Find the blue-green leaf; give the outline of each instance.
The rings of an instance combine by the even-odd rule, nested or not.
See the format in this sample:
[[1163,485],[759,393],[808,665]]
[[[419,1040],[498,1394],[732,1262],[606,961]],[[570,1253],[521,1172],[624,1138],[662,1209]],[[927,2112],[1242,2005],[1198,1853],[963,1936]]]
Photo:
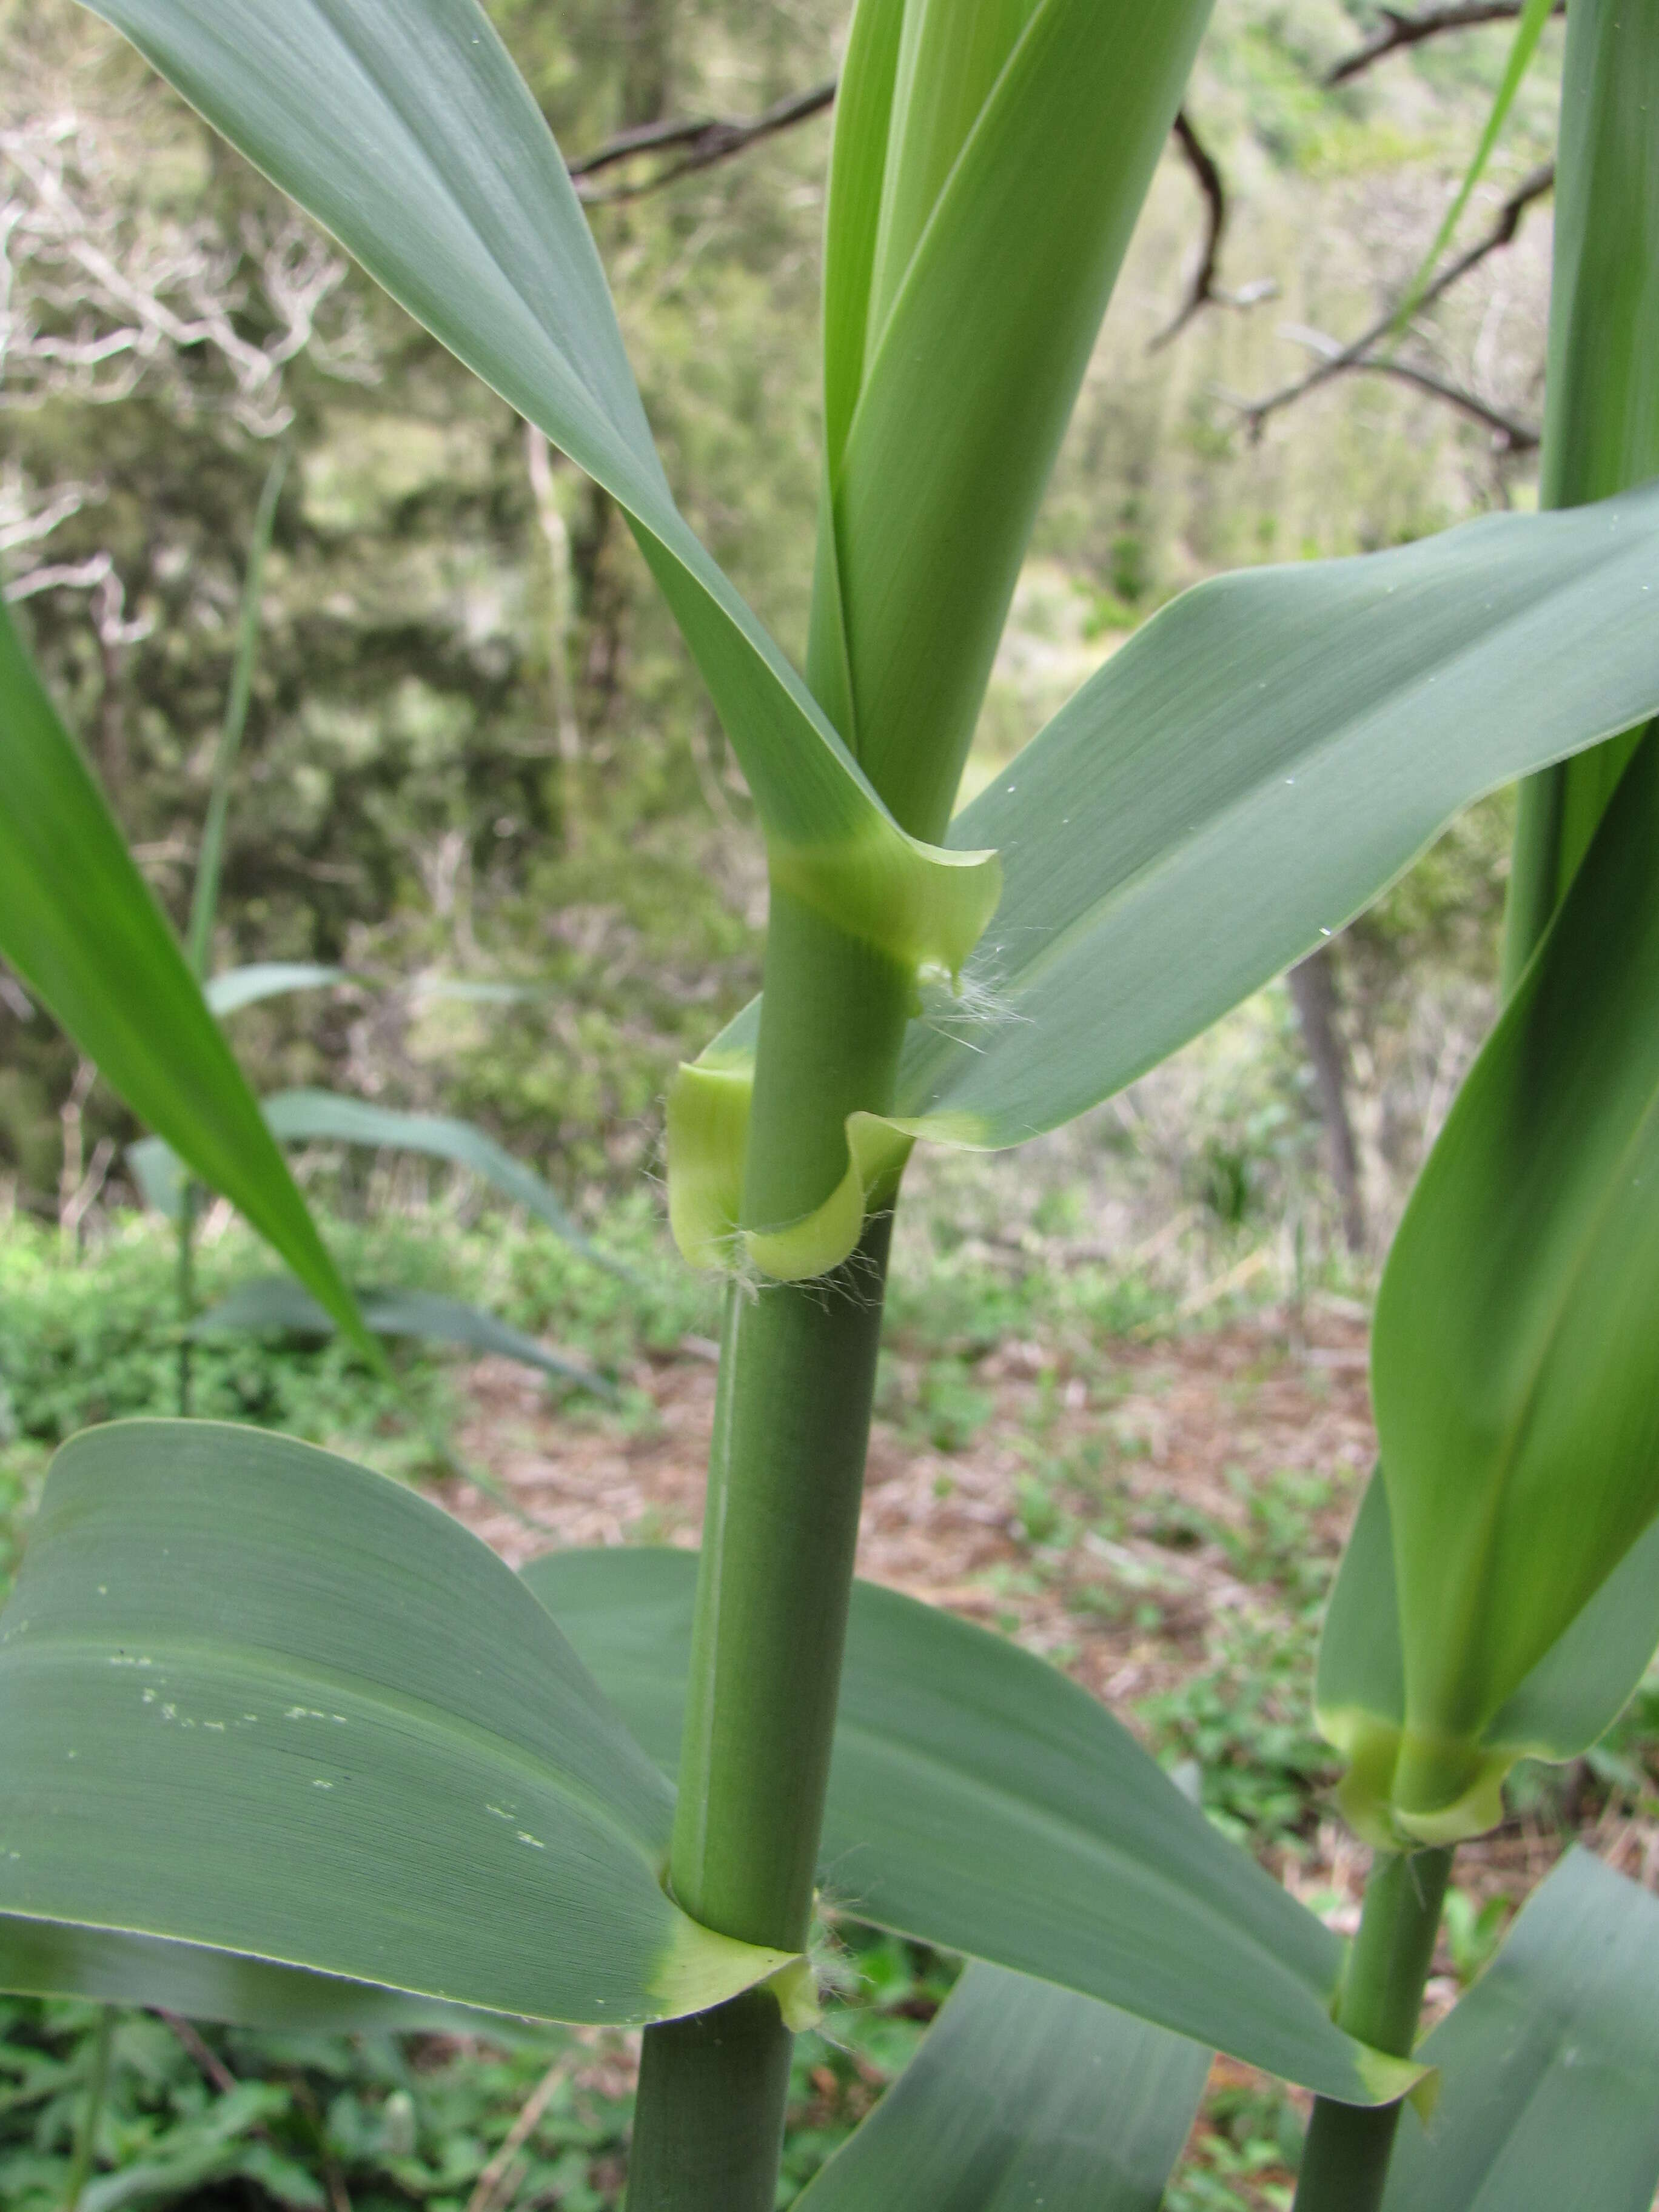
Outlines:
[[[1346,2100],[1369,2104],[1401,2094],[1418,2069],[1356,2044],[1334,2027],[1329,2013],[1343,1960],[1340,1942],[1216,1830],[1097,1701],[1052,1668],[1002,1639],[890,1591],[860,1582],[853,1598],[820,1868],[824,1899],[860,1918],[1066,1987]],[[678,1763],[696,1565],[690,1553],[629,1548],[556,1553],[531,1563],[524,1571],[647,1751],[671,1773]]]
[[[84,1433],[55,1459],[22,1571],[0,1622],[0,1912],[12,1946],[58,1942],[58,1968],[74,1963],[60,1930],[81,1930],[102,1974],[125,1936],[518,2015],[623,2024],[692,2011],[751,1984],[786,1962],[697,1927],[664,1893],[672,1795],[545,1613],[488,1548],[430,1503],[354,1463],[270,1433],[202,1422],[127,1422]],[[191,1960],[162,1954],[169,1989]]]
[[803,2212],[870,2212],[876,2207],[902,2207],[908,2212],[1158,2212],[1170,2172],[1190,2132],[1210,2067],[1207,2051],[1123,2013],[1049,1984],[977,1962],[969,1965],[901,2080],[797,2200]]
[[1560,2212],[1579,2205],[1597,2212],[1649,2212],[1659,2179],[1659,1899],[1575,1848],[1533,1895],[1492,1966],[1422,2045],[1420,2056],[1441,2069],[1440,2094],[1426,2131],[1410,2114],[1403,2118],[1383,2201],[1383,2212]]

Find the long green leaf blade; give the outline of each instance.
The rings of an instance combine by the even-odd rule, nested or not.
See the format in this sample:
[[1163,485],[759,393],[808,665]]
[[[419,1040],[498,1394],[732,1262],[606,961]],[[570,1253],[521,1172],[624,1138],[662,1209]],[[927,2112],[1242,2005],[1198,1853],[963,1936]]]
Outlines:
[[[474,1352],[505,1357],[601,1396],[616,1397],[615,1386],[591,1369],[549,1352],[538,1340],[465,1302],[424,1291],[357,1285],[355,1292],[366,1325],[378,1334],[410,1337],[453,1345]],[[245,1283],[216,1305],[200,1315],[191,1327],[191,1334],[204,1337],[220,1332],[276,1331],[307,1335],[328,1335],[335,1328],[330,1316],[290,1277],[269,1277]]]
[[283,1142],[337,1141],[354,1146],[416,1152],[465,1169],[555,1231],[562,1239],[599,1265],[616,1267],[586,1239],[544,1180],[483,1132],[459,1119],[380,1107],[350,1097],[313,1089],[275,1093],[264,1101],[264,1113],[271,1129]]
[[1199,2046],[1087,1998],[976,1961],[969,1966],[911,2063],[877,2109],[797,2199],[804,2212],[869,2212],[873,2206],[902,2206],[913,2212],[1158,2212],[1169,2176],[1191,2129],[1208,2073],[1210,2054]]
[[1405,2118],[1389,2172],[1382,2212],[1561,2212],[1565,2206],[1593,2205],[1595,2212],[1649,2212],[1659,2179],[1659,1900],[1575,1848],[1533,1895],[1492,1966],[1421,2047],[1422,2057],[1441,2069],[1441,2094],[1427,2130]]
[[1659,1328],[1659,734],[1632,758],[1565,902],[1461,1092],[1407,1207],[1379,1293],[1373,1344],[1373,1389],[1392,1524],[1406,1687],[1406,1730],[1393,1799],[1402,1820],[1449,1821],[1498,1753],[1501,1711],[1601,1589],[1659,1512],[1659,1399],[1653,1390],[1651,1348]]
[[[1341,2099],[1366,2104],[1403,2094],[1414,2069],[1358,2046],[1334,2027],[1329,2009],[1341,1965],[1340,1942],[1223,1838],[1100,1705],[1054,1669],[996,1636],[862,1582],[854,1586],[820,1869],[825,1896],[860,1917],[1068,1988]],[[524,1577],[556,1618],[645,1747],[667,1772],[678,1764],[696,1564],[690,1553],[631,1548],[556,1553],[529,1564]]]
[[720,2001],[784,1962],[696,1926],[662,1890],[672,1796],[545,1613],[489,1549],[424,1499],[350,1462],[271,1434],[206,1423],[132,1422],[86,1432],[56,1458],[20,1580],[0,1621],[0,1917],[185,1942],[520,2016],[624,2023],[664,2017]]
[[0,948],[140,1120],[161,1133],[194,1174],[238,1206],[341,1326],[365,1347],[372,1342],[173,934],[131,859],[103,795],[35,674],[3,604],[0,602]]
[[[846,302],[862,276],[866,240],[853,235],[854,209],[868,221],[867,167],[837,143],[829,246],[838,264],[826,268],[827,447],[833,532],[822,534],[817,614],[811,674],[821,684],[833,586],[851,693],[848,731],[869,778],[906,827],[927,838],[943,836],[1028,538],[1127,244],[1177,106],[1211,3],[1202,0],[916,0],[906,9],[895,76],[863,338],[866,358],[856,405],[837,450],[853,317]],[[850,112],[838,133],[869,127]]]
[[678,512],[660,466],[586,219],[542,114],[476,0],[88,0],[255,165],[320,221],[395,299],[617,499],[629,518],[727,727],[772,844],[814,879],[832,909],[861,902],[855,921],[896,952],[957,966],[979,934],[996,896],[994,864],[931,853],[898,830],[798,675]]
[[[951,827],[951,841],[997,846],[1004,856],[1004,899],[955,1000],[939,994],[908,1031],[894,1112],[917,1134],[971,1148],[1008,1147],[1062,1124],[1147,1071],[1363,909],[1471,799],[1659,711],[1659,484],[1566,514],[1486,518],[1412,546],[1348,560],[1237,572],[1188,591],[1132,638]],[[737,1067],[754,1051],[757,1000],[707,1050],[710,1063]]]

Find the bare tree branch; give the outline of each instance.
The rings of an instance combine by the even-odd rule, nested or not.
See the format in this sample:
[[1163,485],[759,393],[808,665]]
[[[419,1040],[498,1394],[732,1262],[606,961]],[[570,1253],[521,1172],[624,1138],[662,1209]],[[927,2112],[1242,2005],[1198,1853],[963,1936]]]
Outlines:
[[1206,305],[1243,308],[1276,295],[1279,288],[1275,279],[1259,280],[1237,291],[1226,291],[1217,283],[1220,248],[1229,212],[1224,183],[1219,169],[1183,108],[1176,112],[1173,131],[1175,139],[1195,179],[1206,206],[1206,225],[1199,262],[1184,301],[1173,319],[1150,341],[1149,350],[1158,350],[1170,342]]
[[1347,372],[1383,374],[1410,384],[1465,413],[1492,429],[1501,442],[1501,450],[1511,453],[1534,450],[1540,445],[1540,428],[1510,415],[1466,388],[1420,367],[1390,357],[1366,356],[1344,365]]
[[[325,372],[362,381],[373,378],[362,325],[344,285],[349,264],[327,240],[293,214],[268,222],[249,214],[234,239],[210,222],[137,217],[130,196],[113,185],[85,118],[70,111],[0,128],[0,407],[32,408],[58,396],[99,404],[125,398],[144,380],[166,386],[181,407],[223,406],[257,436],[276,434],[292,415],[282,395],[282,370],[303,350]],[[257,299],[272,326],[262,343],[252,342],[240,326]],[[339,330],[327,343],[317,319],[326,307]],[[204,368],[228,371],[229,392],[215,391]]]
[[[1290,333],[1318,349],[1322,357],[1306,374],[1255,401],[1235,399],[1253,437],[1259,436],[1267,419],[1337,375],[1355,372],[1389,374],[1414,384],[1482,420],[1505,439],[1507,450],[1516,452],[1535,448],[1539,432],[1472,394],[1422,369],[1400,362],[1375,350],[1391,333],[1399,311],[1397,303],[1347,345],[1320,333],[1301,331]],[[1513,242],[1527,208],[1554,188],[1554,165],[1547,163],[1529,173],[1502,204],[1492,226],[1480,239],[1437,272],[1418,299],[1416,313],[1432,304],[1488,256]]]
[[[590,204],[606,204],[644,196],[689,173],[719,163],[828,109],[835,100],[837,80],[831,78],[799,94],[788,96],[753,117],[688,118],[646,124],[622,132],[568,165],[580,197]],[[664,154],[679,149],[678,157],[635,182],[595,187],[587,181],[607,169],[646,155]]]
[[[1519,17],[1523,0],[1460,0],[1460,3],[1428,8],[1415,14],[1406,14],[1391,8],[1382,8],[1381,23],[1365,43],[1338,62],[1322,80],[1328,89],[1357,76],[1388,55],[1443,33]],[[1557,0],[1554,13],[1564,13],[1565,0]]]

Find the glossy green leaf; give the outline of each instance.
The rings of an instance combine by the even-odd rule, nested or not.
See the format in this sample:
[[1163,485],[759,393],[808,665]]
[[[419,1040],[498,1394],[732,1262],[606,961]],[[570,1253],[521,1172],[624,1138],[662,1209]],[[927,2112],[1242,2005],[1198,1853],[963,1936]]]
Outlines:
[[274,997],[324,987],[346,980],[348,971],[337,966],[307,963],[255,963],[223,971],[204,982],[204,996],[215,1013],[222,1018],[246,1006]]
[[1199,2045],[1067,1990],[975,1961],[969,1966],[908,2069],[876,2109],[797,2199],[802,2212],[872,2212],[872,2208],[901,2206],[909,2212],[1158,2212],[1170,2173],[1189,2134],[1209,2071],[1210,2054]]
[[[1403,549],[1342,561],[1237,572],[1189,591],[1133,635],[954,824],[951,837],[1003,852],[1005,897],[957,996],[932,993],[907,1036],[892,1116],[897,1129],[969,1149],[1007,1147],[1060,1125],[1134,1080],[1339,927],[1378,894],[1462,806],[1486,791],[1659,709],[1659,485],[1567,514],[1486,518]],[[752,1056],[759,1002],[752,1002],[708,1049],[702,1062],[732,1077]],[[730,1186],[733,1163],[696,1159],[683,1167],[708,1189]]]
[[426,1500],[350,1462],[271,1434],[206,1423],[132,1422],[86,1432],[55,1459],[21,1573],[0,1626],[0,1920],[164,1940],[518,2015],[621,2024],[690,2011],[753,1984],[784,1961],[697,1928],[661,1888],[672,1797],[550,1620],[488,1548]]
[[1659,1899],[1575,1848],[1532,1895],[1492,1965],[1422,2045],[1421,2056],[1441,2069],[1440,2097],[1426,2131],[1409,2114],[1401,2121],[1382,2212],[1559,2212],[1580,2205],[1601,2212],[1649,2212],[1659,2180]]
[[[1378,1473],[1369,1484],[1332,1591],[1320,1644],[1316,1703],[1322,1733],[1362,1764],[1340,1792],[1352,1824],[1385,1847],[1395,1840],[1381,1813],[1405,1720],[1405,1678],[1387,1486]],[[1487,1741],[1515,1757],[1531,1756],[1560,1763],[1580,1755],[1600,1739],[1626,1706],[1659,1646],[1659,1520],[1636,1541],[1587,1605],[1504,1704],[1487,1731]]]
[[1460,1094],[1407,1209],[1379,1293],[1373,1341],[1373,1390],[1392,1527],[1404,1668],[1406,1725],[1389,1795],[1399,1820],[1430,1842],[1475,1832],[1498,1817],[1497,1784],[1518,1747],[1505,1741],[1504,1710],[1659,1513],[1659,1398],[1652,1386],[1652,1347],[1659,1325],[1659,736],[1634,756],[1567,897]]
[[910,0],[899,25],[887,0],[866,0],[853,40],[853,100],[839,115],[831,174],[824,312],[829,526],[821,532],[810,672],[867,775],[901,821],[921,836],[942,836],[1034,519],[1127,245],[1169,131],[1211,4],[1201,0]]
[[[534,1338],[465,1302],[422,1291],[357,1285],[355,1292],[366,1325],[378,1334],[411,1337],[453,1345],[477,1353],[502,1356],[599,1395],[615,1397],[615,1386],[591,1369],[549,1352]],[[270,1277],[245,1283],[193,1322],[191,1334],[200,1337],[225,1331],[276,1332],[325,1336],[333,1331],[332,1319],[289,1277]]]
[[131,857],[106,800],[32,668],[8,611],[0,602],[0,950],[140,1120],[162,1134],[201,1181],[234,1203],[342,1326],[365,1346],[371,1343],[282,1156],[167,923]]
[[896,956],[957,968],[980,933],[997,895],[994,859],[933,853],[898,829],[799,678],[679,514],[661,469],[590,234],[561,156],[538,108],[476,0],[95,0],[95,6],[250,160],[324,223],[402,305],[618,500],[684,635],[733,742],[777,860],[787,860],[793,885],[858,934],[870,934]]
[[[994,1635],[863,1582],[854,1585],[820,1868],[824,1898],[862,1919],[1065,1986],[1337,2097],[1364,2103],[1398,2095],[1415,2079],[1413,2068],[1357,2045],[1334,2027],[1328,2012],[1343,1960],[1340,1942],[1218,1832],[1097,1701],[1048,1665]],[[677,1766],[697,1561],[689,1552],[629,1548],[555,1553],[530,1563],[524,1574],[663,1771]]]

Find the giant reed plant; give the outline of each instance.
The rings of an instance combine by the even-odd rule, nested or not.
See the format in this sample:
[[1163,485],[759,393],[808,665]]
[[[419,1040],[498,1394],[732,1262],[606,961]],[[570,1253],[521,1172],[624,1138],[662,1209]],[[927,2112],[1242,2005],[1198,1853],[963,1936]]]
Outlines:
[[[1576,1859],[1530,1905],[1494,1969],[1419,2051],[1412,2047],[1448,1844],[1491,1816],[1498,1770],[1522,1748],[1554,1751],[1617,1706],[1654,1645],[1652,1456],[1637,1355],[1651,1310],[1645,1101],[1659,977],[1644,911],[1656,778],[1639,753],[1437,1152],[1384,1288],[1377,1361],[1384,1462],[1343,1569],[1322,1672],[1321,1711],[1353,1761],[1346,1801],[1382,1852],[1354,1955],[1207,1824],[1095,1702],[1028,1654],[851,1576],[890,1217],[916,1141],[997,1148],[1060,1124],[1139,1073],[1347,919],[1473,795],[1631,729],[1659,708],[1659,493],[1622,468],[1599,505],[1487,520],[1398,552],[1224,577],[1176,601],[1121,650],[978,800],[953,817],[956,788],[1034,513],[1208,9],[1205,0],[859,0],[835,130],[825,254],[823,483],[807,667],[798,676],[678,514],[650,437],[590,237],[545,124],[473,0],[99,0],[101,12],[394,295],[617,498],[708,684],[756,799],[772,884],[763,997],[678,1077],[669,1103],[671,1220],[688,1258],[731,1274],[702,1553],[561,1553],[515,1577],[441,1514],[350,1464],[279,1438],[194,1423],[94,1431],[59,1455],[0,1646],[0,1981],[252,2021],[398,2026],[506,2015],[647,2025],[629,2199],[634,2212],[763,2212],[773,2201],[790,2030],[814,2007],[814,1893],[975,1960],[913,2069],[808,2194],[813,2208],[1154,2205],[1218,2047],[1318,2094],[1308,2203],[1375,2202],[1401,2095],[1440,2089],[1437,2142],[1401,2138],[1413,2206],[1559,2203],[1528,2132],[1595,2124],[1595,2156],[1651,2191],[1659,1912],[1629,1885]],[[194,1172],[236,1197],[332,1311],[355,1316],[183,963],[9,631],[0,633],[0,944]],[[1525,1438],[1569,1436],[1586,1388],[1570,1355],[1601,1340],[1618,1385],[1594,1456],[1490,1455],[1489,1386],[1520,1389]],[[1572,85],[1612,23],[1650,58],[1653,10],[1574,0]],[[1613,128],[1592,101],[1565,179]],[[1537,1207],[1536,1248],[1511,1232],[1517,1188]]]

